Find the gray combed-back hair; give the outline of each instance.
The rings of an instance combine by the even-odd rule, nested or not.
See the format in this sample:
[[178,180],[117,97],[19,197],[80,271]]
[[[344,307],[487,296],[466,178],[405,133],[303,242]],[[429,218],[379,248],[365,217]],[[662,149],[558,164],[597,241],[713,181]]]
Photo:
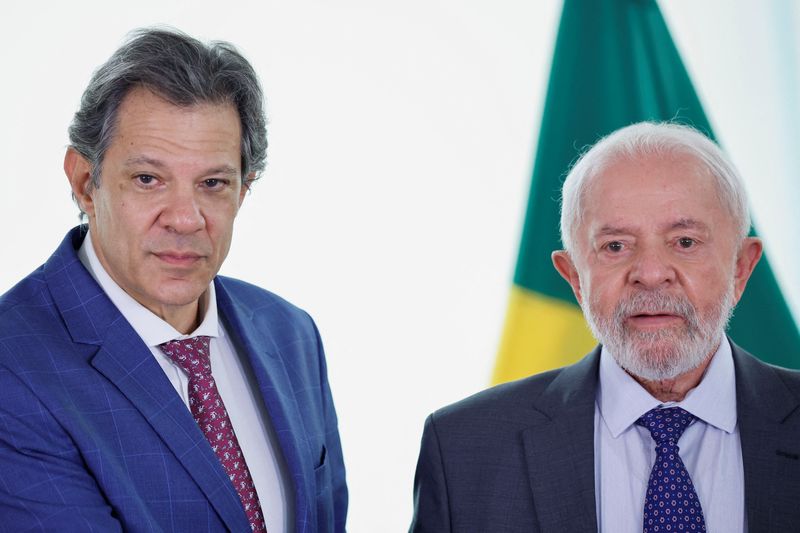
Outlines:
[[560,225],[561,239],[566,251],[574,252],[576,232],[583,219],[585,194],[589,182],[611,163],[622,160],[633,160],[648,156],[686,155],[694,158],[709,171],[715,180],[716,190],[721,203],[730,213],[737,226],[738,235],[743,239],[749,232],[751,221],[746,194],[739,173],[717,144],[698,131],[688,126],[670,123],[641,122],[620,129],[604,137],[582,154],[568,173],[562,188]]
[[202,103],[222,104],[229,103],[238,111],[241,127],[241,168],[243,185],[250,186],[249,173],[255,173],[256,179],[265,166],[267,143],[263,93],[254,69],[235,47],[228,42],[214,41],[206,44],[173,28],[146,28],[133,31],[126,42],[113,54],[109,60],[95,71],[82,97],[80,106],[68,130],[71,146],[92,164],[92,186],[99,187],[102,161],[114,135],[119,107],[126,96],[133,88],[144,87],[177,106],[188,107]]

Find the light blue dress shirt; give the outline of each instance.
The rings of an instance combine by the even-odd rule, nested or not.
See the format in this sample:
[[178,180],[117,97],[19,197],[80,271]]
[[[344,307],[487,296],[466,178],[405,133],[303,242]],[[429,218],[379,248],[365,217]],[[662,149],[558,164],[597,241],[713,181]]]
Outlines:
[[727,338],[723,338],[699,385],[688,393],[683,401],[663,403],[652,396],[616,363],[609,351],[603,346],[601,354],[598,390],[595,411],[595,482],[596,504],[599,531],[609,533],[641,533],[643,525],[643,510],[647,484],[655,457],[655,444],[648,430],[635,424],[639,417],[653,408],[679,406],[699,418],[685,430],[679,441],[680,455],[696,488],[709,532],[746,533],[746,521],[744,505],[744,477],[740,437],[737,423],[735,377],[731,348]]

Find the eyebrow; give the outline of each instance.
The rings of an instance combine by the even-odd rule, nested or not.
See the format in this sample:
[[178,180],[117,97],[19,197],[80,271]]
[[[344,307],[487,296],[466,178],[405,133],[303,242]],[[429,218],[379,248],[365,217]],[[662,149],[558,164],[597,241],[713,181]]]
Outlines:
[[620,227],[607,225],[603,225],[595,234],[597,236],[615,235],[622,234],[630,234],[635,232],[632,229],[624,227]]
[[[136,156],[126,159],[123,166],[127,167],[142,165],[148,165],[161,170],[165,169],[167,166],[163,161],[146,156]],[[238,175],[239,173],[238,169],[230,165],[224,164],[222,165],[209,168],[200,174],[204,176],[213,175]]]
[[708,226],[704,223],[694,219],[686,218],[682,218],[670,225],[670,229],[692,229],[707,230]]
[[[706,224],[697,220],[689,218],[682,218],[666,226],[669,230],[684,229],[693,229],[707,231],[708,227]],[[595,236],[605,236],[612,235],[631,234],[635,233],[633,228],[621,226],[603,225],[595,234]]]

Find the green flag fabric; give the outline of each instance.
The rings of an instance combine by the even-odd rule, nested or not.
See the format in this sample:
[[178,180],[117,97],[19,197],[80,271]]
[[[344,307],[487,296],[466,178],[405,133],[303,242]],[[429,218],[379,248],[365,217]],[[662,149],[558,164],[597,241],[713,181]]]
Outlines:
[[[713,138],[713,132],[655,0],[565,0],[556,44],[539,137],[531,187],[510,302],[493,381],[502,382],[573,362],[594,345],[569,287],[553,268],[550,258],[551,251],[562,248],[558,232],[560,187],[567,171],[583,149],[614,130],[638,121],[671,121],[691,125]],[[769,363],[800,369],[800,335],[765,255],[754,272],[730,323],[729,332],[734,341]]]

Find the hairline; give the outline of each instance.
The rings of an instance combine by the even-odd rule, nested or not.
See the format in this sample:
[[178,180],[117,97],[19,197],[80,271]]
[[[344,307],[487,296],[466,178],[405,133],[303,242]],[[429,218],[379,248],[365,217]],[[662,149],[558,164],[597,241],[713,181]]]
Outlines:
[[[243,131],[241,112],[229,96],[222,95],[218,98],[198,98],[194,101],[187,103],[178,102],[168,94],[149,84],[140,82],[136,82],[129,85],[120,95],[117,106],[108,112],[108,116],[114,118],[109,125],[103,140],[98,161],[92,162],[86,154],[80,154],[92,164],[90,187],[99,187],[102,168],[106,154],[115,140],[120,121],[120,111],[130,96],[138,90],[144,90],[161,99],[165,102],[179,109],[189,111],[203,105],[218,106],[230,106],[236,113],[239,124],[239,153],[242,154]],[[243,186],[248,187],[255,180],[247,178],[247,170],[241,165],[239,173]],[[70,144],[70,147],[81,153],[74,145]]]
[[641,122],[618,130],[601,139],[580,156],[566,177],[562,188],[560,222],[561,241],[566,251],[572,254],[575,250],[578,230],[583,222],[585,197],[590,186],[600,174],[612,164],[629,161],[633,162],[649,156],[664,157],[686,157],[698,167],[698,174],[707,174],[712,180],[717,198],[723,208],[728,211],[734,220],[738,239],[742,240],[747,236],[751,223],[746,194],[738,172],[719,147],[710,139],[691,127],[670,123]]
[[107,152],[117,135],[120,108],[132,92],[141,88],[180,108],[191,108],[197,105],[231,104],[236,112],[240,127],[239,145],[240,163],[240,179],[243,187],[248,188],[258,179],[266,164],[267,137],[262,86],[252,65],[235,46],[225,41],[202,41],[167,25],[135,30],[129,33],[125,41],[93,74],[81,98],[80,104],[69,127],[69,148],[82,156],[90,165],[90,187],[99,186],[103,163]]

